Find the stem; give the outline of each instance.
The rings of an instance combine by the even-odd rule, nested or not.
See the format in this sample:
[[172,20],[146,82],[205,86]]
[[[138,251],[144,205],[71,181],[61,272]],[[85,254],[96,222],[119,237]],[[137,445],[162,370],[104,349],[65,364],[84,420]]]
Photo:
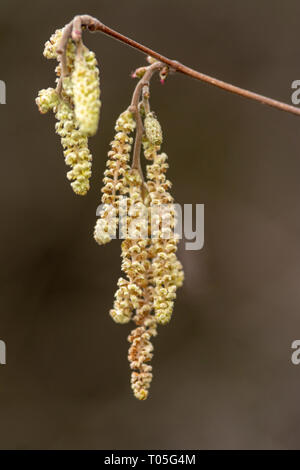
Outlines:
[[61,39],[57,49],[57,53],[59,54],[59,61],[61,65],[61,75],[58,81],[56,89],[59,95],[62,96],[62,90],[63,86],[62,83],[64,78],[68,75],[67,58],[67,45],[70,38],[75,42],[76,46],[76,56],[80,56],[82,53],[83,44],[82,39],[82,24],[80,16],[75,16],[73,20],[64,27]]
[[138,170],[141,176],[143,182],[143,175],[141,167],[140,158],[141,147],[143,132],[143,124],[141,116],[139,110],[139,102],[141,93],[144,87],[149,87],[149,83],[153,74],[164,67],[164,63],[156,62],[151,65],[147,67],[144,75],[137,84],[133,94],[131,104],[129,108],[131,112],[135,115],[136,123],[136,131],[132,162],[132,168]]
[[167,65],[172,69],[186,75],[201,81],[203,81],[227,91],[278,109],[287,112],[300,115],[300,109],[296,107],[259,94],[250,91],[225,82],[209,76],[168,58],[133,40],[103,24],[99,20],[88,15],[81,15],[81,24],[86,27],[91,31],[98,31],[110,36],[150,56]]
[[80,16],[75,16],[72,23],[72,31],[71,36],[72,34],[72,38],[75,42],[79,42],[81,38],[82,34],[81,33],[82,29],[82,25],[81,18]]
[[60,55],[61,73],[61,78],[64,78],[67,74],[67,63],[66,56],[67,44],[72,32],[73,24],[76,18],[77,17],[73,20],[64,27],[61,39],[59,45],[57,49],[57,53]]
[[150,114],[150,105],[149,101],[150,95],[149,84],[147,85],[145,85],[142,90],[142,100],[146,116],[149,112]]

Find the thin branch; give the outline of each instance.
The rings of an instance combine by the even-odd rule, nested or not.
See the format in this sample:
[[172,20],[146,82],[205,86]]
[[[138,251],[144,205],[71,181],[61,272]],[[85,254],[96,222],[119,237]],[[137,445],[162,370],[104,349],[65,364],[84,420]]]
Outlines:
[[79,42],[79,41],[81,38],[82,25],[80,16],[76,16],[73,20],[72,31],[72,35],[71,33],[72,38],[75,42]]
[[150,114],[150,105],[149,101],[150,95],[149,84],[148,84],[144,86],[142,90],[142,101],[144,109],[146,116],[149,112]]
[[61,72],[61,77],[64,78],[67,74],[67,60],[66,56],[67,44],[72,32],[73,24],[76,18],[77,17],[73,20],[64,27],[61,39],[58,48],[57,47],[57,52],[60,56]]
[[296,107],[259,94],[250,91],[225,82],[209,76],[168,58],[133,40],[103,24],[99,20],[88,15],[82,15],[81,18],[82,25],[86,27],[91,31],[98,31],[110,36],[150,56],[167,65],[172,69],[176,71],[199,80],[210,84],[230,92],[275,108],[287,112],[297,115],[300,115],[300,109]]
[[151,66],[145,67],[146,71],[142,78],[141,78],[137,84],[133,94],[131,104],[129,108],[131,112],[135,115],[136,125],[136,131],[132,162],[132,168],[138,170],[143,180],[143,175],[141,167],[140,158],[141,147],[143,132],[143,126],[142,119],[140,114],[139,107],[140,96],[144,87],[149,87],[149,83],[155,71],[161,70],[164,66],[164,64],[160,62],[154,62]]

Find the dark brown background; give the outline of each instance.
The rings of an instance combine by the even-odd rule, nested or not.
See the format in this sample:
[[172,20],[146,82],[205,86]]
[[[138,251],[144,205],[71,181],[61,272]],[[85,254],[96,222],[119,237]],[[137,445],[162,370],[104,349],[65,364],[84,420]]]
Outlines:
[[179,292],[173,319],[169,327],[162,327],[155,342],[154,377],[149,401],[139,402],[131,396],[127,355],[129,326],[117,326],[108,315],[120,270],[120,248],[118,240],[104,247],[97,246],[92,237],[106,155],[116,117],[127,107],[134,84],[128,74],[145,60],[138,52],[101,35],[86,35],[85,41],[96,53],[101,65],[103,107],[99,135],[90,141],[94,157],[92,188],[86,198],[77,197],[70,191],[58,136],[54,134],[54,117],[39,115],[34,102],[39,89],[54,85],[54,62],[42,58],[43,45],[53,31],[81,12],[95,15],[105,23],[163,53],[207,73],[279,99],[290,102],[292,80],[300,79],[299,36],[300,3],[296,0],[257,0],[95,1],[0,1],[0,78],[7,83],[7,104],[0,106],[1,138],[1,309],[0,338],[7,342],[7,366],[0,366],[0,447],[9,449],[66,448],[128,449],[141,448],[235,448],[299,448],[300,428],[300,368],[291,364],[291,342],[300,338],[300,189],[299,118],[243,99],[178,74],[170,78],[163,88],[155,80],[151,100],[164,128],[165,149],[171,161],[170,175],[178,203],[205,203],[205,248],[198,252],[180,251],[186,274],[185,285]]

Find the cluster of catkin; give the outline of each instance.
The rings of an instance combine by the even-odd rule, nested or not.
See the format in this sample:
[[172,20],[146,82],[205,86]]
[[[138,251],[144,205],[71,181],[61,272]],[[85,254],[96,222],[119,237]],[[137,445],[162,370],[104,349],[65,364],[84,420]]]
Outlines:
[[95,54],[87,49],[81,41],[77,44],[69,37],[66,47],[66,72],[62,73],[61,59],[58,50],[63,33],[63,29],[58,29],[45,44],[44,55],[47,59],[55,59],[59,62],[55,70],[57,87],[40,90],[36,100],[39,110],[43,115],[52,109],[57,120],[56,131],[60,137],[66,164],[72,168],[67,174],[67,178],[72,181],[71,186],[74,192],[79,195],[85,195],[89,189],[89,179],[91,175],[91,166],[92,156],[88,147],[88,137],[92,136],[97,132],[101,104],[100,99],[99,72]]
[[[115,127],[115,136],[110,146],[103,182],[101,207],[94,231],[94,237],[98,244],[103,245],[116,237],[117,228],[122,242],[122,269],[124,276],[119,279],[113,307],[109,314],[115,322],[122,324],[132,321],[135,325],[128,338],[130,345],[128,357],[131,369],[131,385],[136,398],[143,400],[147,398],[152,378],[152,367],[149,363],[153,355],[152,337],[156,336],[158,324],[169,323],[172,314],[177,288],[183,284],[183,268],[176,255],[178,240],[175,231],[176,216],[174,202],[170,192],[171,183],[166,179],[167,155],[161,152],[162,136],[161,127],[154,113],[150,112],[150,105],[148,100],[136,106],[132,105],[118,117]],[[52,109],[57,120],[56,131],[60,137],[66,164],[72,168],[67,174],[75,194],[84,195],[88,192],[92,157],[88,147],[88,138],[96,133],[100,114],[100,91],[99,72],[95,55],[83,45],[81,35],[73,25],[72,34],[68,28],[57,30],[45,44],[44,55],[47,59],[56,59],[56,88],[40,89],[36,102],[42,115]],[[132,75],[141,79],[147,71],[160,70],[161,82],[165,79],[166,69],[152,59],[148,58],[151,69],[143,66]],[[140,154],[142,149],[147,162],[145,182],[140,163]],[[133,144],[135,145],[132,165],[130,160]],[[137,127],[135,143],[132,135]]]
[[149,162],[146,182],[143,181],[139,171],[130,167],[129,163],[133,140],[131,135],[136,125],[132,112],[128,109],[119,116],[115,128],[116,133],[108,154],[107,167],[104,174],[102,193],[102,208],[94,230],[94,238],[101,246],[115,237],[118,223],[127,228],[122,234],[122,270],[126,276],[119,278],[113,309],[109,312],[115,323],[126,323],[132,320],[136,326],[128,337],[130,344],[128,357],[132,371],[131,384],[135,397],[141,400],[147,399],[152,378],[152,367],[149,363],[153,354],[152,337],[157,334],[157,324],[167,324],[171,317],[177,288],[182,285],[184,275],[182,267],[176,256],[178,240],[174,231],[175,219],[174,201],[169,191],[171,184],[166,178],[165,174],[168,167],[166,154],[160,152],[162,133],[160,125],[153,113],[148,112],[144,118],[143,148],[145,157]]

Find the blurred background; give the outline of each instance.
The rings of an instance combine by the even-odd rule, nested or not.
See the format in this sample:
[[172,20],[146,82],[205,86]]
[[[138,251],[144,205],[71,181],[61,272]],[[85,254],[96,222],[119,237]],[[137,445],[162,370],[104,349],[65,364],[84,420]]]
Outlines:
[[68,182],[59,137],[54,133],[54,115],[40,116],[34,101],[39,89],[54,85],[54,62],[42,58],[43,45],[57,27],[61,27],[76,14],[91,13],[113,28],[167,55],[210,75],[290,103],[292,82],[300,77],[299,44],[300,3],[296,0],[230,0],[122,1],[102,0],[0,1],[0,78],[7,84],[7,105],[0,105],[1,139],[1,295],[0,338],[7,343],[7,365],[0,367],[0,448],[5,449],[285,449],[300,448],[300,368],[291,363],[291,341],[300,338],[300,189],[299,118],[244,99],[179,74],[171,76],[163,87],[153,79],[152,104],[164,128],[164,148],[170,159],[169,175],[177,203],[205,203],[205,247],[200,251],[186,251],[182,243],[180,255],[186,274],[185,286],[179,290],[172,322],[161,329],[155,341],[154,378],[149,399],[140,403],[132,396],[127,358],[129,325],[116,325],[108,316],[120,271],[120,241],[99,248],[92,236],[107,151],[116,118],[128,106],[135,82],[130,78],[130,72],[145,61],[141,53],[100,34],[85,34],[85,44],[96,52],[101,68],[101,129],[89,143],[94,157],[91,189],[85,198],[74,195]]

